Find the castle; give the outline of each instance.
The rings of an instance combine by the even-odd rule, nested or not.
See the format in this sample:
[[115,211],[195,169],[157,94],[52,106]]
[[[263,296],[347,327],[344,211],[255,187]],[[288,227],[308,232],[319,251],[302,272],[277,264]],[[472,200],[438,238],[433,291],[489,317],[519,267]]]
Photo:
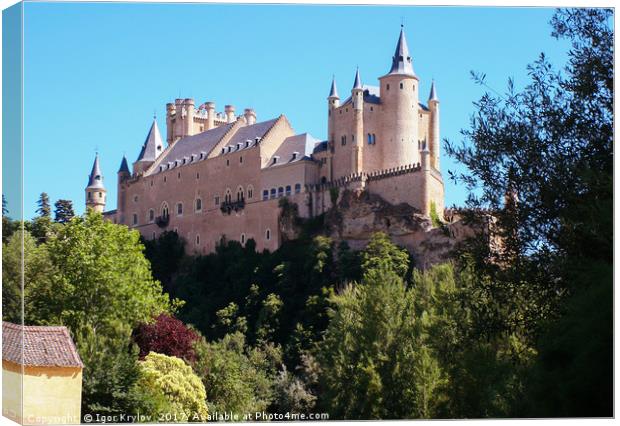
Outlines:
[[327,100],[328,137],[326,141],[317,140],[308,133],[296,134],[285,115],[259,122],[255,111],[249,108],[237,117],[234,106],[226,105],[223,113],[217,112],[212,101],[197,106],[193,99],[178,99],[166,106],[166,147],[155,119],[131,171],[125,156],[118,171],[117,210],[105,211],[106,192],[97,156],[85,190],[87,207],[103,213],[105,218],[137,230],[146,238],[155,238],[164,231],[174,230],[187,241],[189,250],[198,253],[211,253],[223,238],[244,243],[254,238],[258,250],[276,250],[282,241],[279,225],[279,199],[285,197],[297,205],[299,217],[314,217],[330,210],[340,190],[365,191],[377,195],[392,204],[407,203],[428,218],[435,210],[441,214],[444,208],[444,187],[440,169],[439,102],[433,81],[427,106],[419,102],[419,79],[415,74],[404,31],[402,26],[389,72],[379,78],[379,86],[363,85],[358,68],[349,97],[341,101],[334,78]]

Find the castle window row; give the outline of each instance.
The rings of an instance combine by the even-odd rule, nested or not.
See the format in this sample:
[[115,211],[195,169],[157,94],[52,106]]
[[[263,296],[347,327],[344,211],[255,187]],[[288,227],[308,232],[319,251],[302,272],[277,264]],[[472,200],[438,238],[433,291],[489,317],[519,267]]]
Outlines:
[[[283,196],[290,196],[292,193],[292,189],[291,185],[286,185],[285,187],[281,187],[268,189],[263,189],[263,195],[262,199],[265,201],[271,199],[279,198]],[[302,184],[298,183],[294,185],[294,193],[298,195],[301,191],[301,185]]]
[[367,140],[369,145],[375,145],[376,143],[376,135],[373,133],[368,133],[367,136]]

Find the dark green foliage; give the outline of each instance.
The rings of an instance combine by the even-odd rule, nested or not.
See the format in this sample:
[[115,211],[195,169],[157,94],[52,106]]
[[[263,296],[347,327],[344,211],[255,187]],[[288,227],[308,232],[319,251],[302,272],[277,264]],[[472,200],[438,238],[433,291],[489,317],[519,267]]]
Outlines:
[[75,215],[73,208],[73,205],[71,200],[60,199],[54,204],[55,208],[54,215],[55,215],[54,220],[55,222],[64,224],[69,222]]
[[153,277],[161,282],[165,291],[169,292],[169,286],[171,285],[173,274],[179,270],[180,265],[185,253],[185,243],[175,231],[166,231],[160,235],[158,239],[150,240],[142,238],[142,242],[145,247],[145,256],[150,260]]
[[247,347],[243,334],[235,333],[224,336],[221,340],[209,343],[203,339],[196,343],[195,348],[197,359],[192,365],[193,369],[202,379],[206,389],[209,412],[221,412],[230,411],[241,416],[247,413],[266,410],[273,398],[272,382],[274,375],[273,368],[268,366],[271,362],[269,359],[270,355],[264,350]]
[[566,303],[563,314],[560,319],[552,323],[547,331],[540,339],[539,349],[540,355],[535,366],[529,374],[528,398],[517,414],[524,416],[549,417],[613,417],[613,340],[613,291],[610,283],[613,278],[613,270],[611,265],[603,263],[594,263],[581,277],[576,277],[581,287]]
[[[526,383],[521,383],[523,398],[513,409],[522,416],[612,416],[611,402],[613,366],[610,349],[612,345],[612,319],[608,295],[612,294],[613,230],[613,115],[614,37],[612,9],[559,9],[551,21],[553,36],[571,41],[568,64],[561,71],[552,66],[544,55],[528,67],[531,82],[518,91],[510,81],[504,96],[486,94],[477,102],[470,129],[463,131],[464,143],[460,147],[447,142],[447,152],[468,168],[467,172],[454,177],[472,190],[468,203],[470,207],[491,207],[497,219],[497,229],[502,239],[502,250],[484,251],[484,244],[473,247],[470,252],[480,284],[477,290],[486,302],[477,308],[477,328],[491,339],[499,335],[519,336],[521,342],[536,349],[539,354]],[[484,85],[484,76],[475,75],[476,79]]]
[[47,193],[44,192],[40,194],[40,197],[37,203],[38,207],[37,212],[38,213],[40,217],[44,217],[51,218],[51,209],[49,197]]

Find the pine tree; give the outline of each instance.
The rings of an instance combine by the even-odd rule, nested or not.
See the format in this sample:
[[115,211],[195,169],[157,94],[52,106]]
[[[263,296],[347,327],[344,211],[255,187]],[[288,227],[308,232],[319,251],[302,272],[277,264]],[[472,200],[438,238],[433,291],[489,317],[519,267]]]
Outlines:
[[60,199],[54,204],[55,208],[55,222],[62,223],[68,223],[75,215],[73,208],[73,205],[71,200]]
[[51,217],[51,209],[49,197],[47,193],[46,192],[42,192],[39,199],[37,203],[39,207],[36,212],[41,216],[39,217]]

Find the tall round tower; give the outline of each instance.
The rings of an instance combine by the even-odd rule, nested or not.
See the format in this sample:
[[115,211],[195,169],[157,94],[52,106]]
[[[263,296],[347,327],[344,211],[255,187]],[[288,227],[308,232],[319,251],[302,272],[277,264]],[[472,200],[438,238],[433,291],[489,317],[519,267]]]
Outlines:
[[380,82],[380,91],[382,107],[382,129],[380,141],[383,157],[383,168],[391,168],[414,163],[421,161],[418,146],[419,124],[419,98],[418,94],[419,84],[419,79],[414,73],[412,61],[406,40],[404,30],[401,25],[401,30],[389,73],[379,78]]
[[106,190],[103,183],[103,176],[100,169],[98,153],[97,154],[90,174],[87,187],[85,188],[86,202],[86,208],[92,208],[95,212],[103,213],[106,201]]
[[327,99],[328,103],[328,147],[330,154],[327,158],[327,168],[328,166],[327,176],[328,180],[333,180],[332,159],[331,152],[333,154],[335,137],[335,111],[340,105],[340,98],[338,94],[335,78],[334,75],[332,82],[329,95]]

